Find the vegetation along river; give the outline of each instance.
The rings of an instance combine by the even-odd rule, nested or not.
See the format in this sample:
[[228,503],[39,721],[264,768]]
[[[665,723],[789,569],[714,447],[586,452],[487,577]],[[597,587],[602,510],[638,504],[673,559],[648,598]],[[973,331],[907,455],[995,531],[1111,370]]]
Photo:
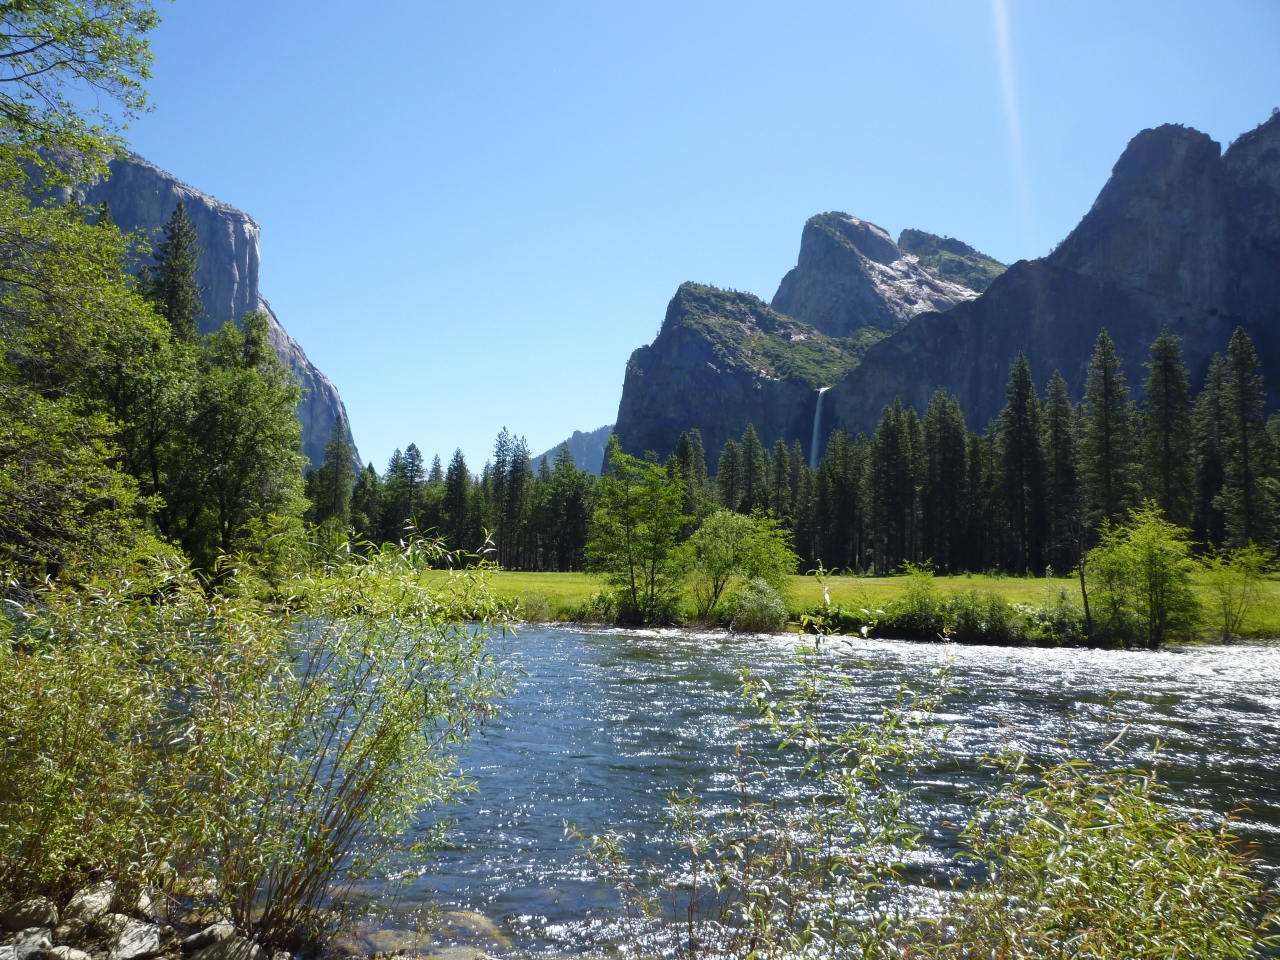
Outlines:
[[[744,666],[784,687],[796,677],[797,636],[739,637],[672,631],[646,633],[530,627],[505,640],[524,672],[504,714],[465,750],[462,764],[477,778],[479,790],[450,812],[456,823],[448,848],[428,862],[405,904],[430,901],[489,916],[518,951],[579,951],[620,937],[618,894],[591,875],[578,843],[564,837],[566,819],[588,835],[612,828],[624,831],[637,858],[669,863],[674,851],[661,829],[667,794],[697,781],[704,793],[732,787],[742,709],[737,687]],[[1243,806],[1236,832],[1255,843],[1268,873],[1280,867],[1280,645],[1260,644],[1175,648],[1152,652],[957,646],[835,638],[822,656],[854,664],[855,685],[836,707],[847,719],[876,717],[895,694],[898,681],[924,689],[937,669],[949,663],[953,688],[941,715],[954,729],[921,777],[915,817],[926,826],[925,849],[910,871],[917,882],[946,884],[955,871],[956,824],[968,819],[972,793],[991,781],[981,759],[1007,745],[1046,758],[1068,737],[1085,756],[1129,725],[1111,762],[1149,762],[1151,747],[1161,742],[1162,775],[1180,808],[1224,813]]]

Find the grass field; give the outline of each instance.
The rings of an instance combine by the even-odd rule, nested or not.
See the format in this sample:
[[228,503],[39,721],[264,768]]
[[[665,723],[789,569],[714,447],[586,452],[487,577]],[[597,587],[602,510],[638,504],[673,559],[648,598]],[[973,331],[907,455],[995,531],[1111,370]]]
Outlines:
[[[492,574],[491,584],[496,594],[506,601],[521,601],[522,606],[536,614],[535,619],[568,620],[595,594],[607,588],[602,576],[583,573],[540,573],[501,571]],[[940,592],[973,590],[997,594],[1010,602],[1039,606],[1061,591],[1074,600],[1079,600],[1079,582],[1073,578],[1040,578],[981,575],[938,576],[934,581]],[[847,609],[876,608],[902,595],[909,583],[906,577],[868,577],[832,576],[827,579],[831,602]],[[1280,637],[1280,575],[1274,575],[1264,583],[1263,597],[1246,628],[1247,635],[1257,637]],[[814,576],[794,576],[787,602],[793,618],[822,604],[822,586]]]

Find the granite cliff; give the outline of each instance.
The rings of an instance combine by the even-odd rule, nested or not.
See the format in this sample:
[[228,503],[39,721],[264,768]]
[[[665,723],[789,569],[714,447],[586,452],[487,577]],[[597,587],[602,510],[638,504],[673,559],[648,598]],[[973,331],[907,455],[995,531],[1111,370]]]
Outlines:
[[882,228],[843,213],[826,213],[811,218],[803,229],[797,266],[786,275],[770,305],[749,294],[690,283],[683,284],[671,301],[657,339],[633,353],[628,363],[615,431],[625,452],[639,455],[651,450],[664,457],[675,445],[682,430],[700,429],[707,454],[714,459],[728,437],[739,437],[751,423],[765,442],[799,439],[809,456],[820,389],[832,387],[855,369],[868,349],[920,312],[949,308],[979,296],[974,288],[945,278],[921,263],[929,256],[940,263],[939,244],[949,249],[947,266],[970,279],[1003,269],[1002,265],[957,241],[917,231],[903,233],[926,257],[902,249]]
[[1087,215],[1049,257],[1016,263],[994,281],[980,298],[945,311],[920,313],[895,334],[870,349],[860,366],[830,392],[830,424],[861,432],[874,428],[883,406],[897,397],[921,410],[937,386],[957,394],[973,429],[981,429],[1002,408],[1008,368],[1019,350],[1025,352],[1039,385],[1060,369],[1076,399],[1082,394],[1089,357],[1098,332],[1105,327],[1116,342],[1130,386],[1139,393],[1150,342],[1166,322],[1181,339],[1196,390],[1214,352],[1224,351],[1235,327],[1243,326],[1259,350],[1272,408],[1280,402],[1280,115],[1237,139],[1224,154],[1219,144],[1201,132],[1175,124],[1142,131],[1130,142]]
[[83,202],[90,204],[108,203],[112,219],[125,231],[139,230],[154,239],[180,200],[195,226],[201,251],[196,279],[204,289],[203,299],[206,316],[201,320],[201,332],[209,332],[253,309],[262,309],[269,316],[270,343],[282,362],[291,368],[306,393],[298,408],[303,434],[303,451],[316,467],[323,461],[325,445],[336,420],[350,424],[342,401],[333,383],[310,362],[301,346],[286,331],[259,290],[259,225],[248,215],[189,186],[138,156],[128,155],[112,162],[109,177],[79,190]]

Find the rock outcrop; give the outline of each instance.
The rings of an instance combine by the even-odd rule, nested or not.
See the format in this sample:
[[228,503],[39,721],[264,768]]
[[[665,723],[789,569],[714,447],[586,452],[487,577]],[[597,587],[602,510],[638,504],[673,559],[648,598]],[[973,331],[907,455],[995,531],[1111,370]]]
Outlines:
[[1238,139],[1224,155],[1216,141],[1193,129],[1172,125],[1142,131],[1128,145],[1090,211],[1053,253],[1043,259],[1015,264],[993,282],[981,298],[943,313],[923,313],[869,350],[860,366],[830,392],[832,424],[854,431],[873,430],[883,406],[898,397],[920,410],[938,386],[956,393],[974,429],[983,429],[1003,404],[1007,373],[1018,350],[1025,352],[1039,385],[1060,369],[1076,399],[1082,395],[1089,357],[1099,331],[1105,327],[1116,342],[1130,386],[1139,394],[1150,343],[1166,322],[1179,337],[1197,390],[1213,353],[1224,351],[1236,326],[1243,326],[1259,352],[1272,408],[1280,401],[1280,115]]
[[916,256],[904,252],[881,227],[842,213],[834,212],[811,217],[803,229],[797,266],[787,273],[769,305],[776,311],[794,318],[831,337],[850,337],[867,326],[887,333],[921,312],[943,310],[976,297],[975,291],[939,276],[921,266]]
[[793,318],[781,314],[753,295],[685,282],[670,301],[662,327],[654,342],[633,352],[627,366],[615,432],[624,451],[639,456],[651,450],[664,457],[673,450],[682,431],[699,429],[709,458],[715,459],[728,438],[738,438],[751,423],[765,443],[802,438],[807,449],[818,389],[836,382],[857,362],[865,348],[883,334],[873,329],[856,338],[832,338]]
[[312,364],[299,344],[289,335],[259,291],[259,225],[248,215],[189,186],[140,157],[131,154],[111,162],[110,176],[79,191],[85,204],[109,204],[110,215],[123,231],[141,231],[155,241],[180,200],[194,224],[201,250],[196,278],[204,289],[203,299],[206,317],[201,320],[201,332],[209,332],[253,309],[263,309],[269,315],[270,341],[281,361],[292,369],[306,393],[298,408],[303,431],[303,451],[316,467],[323,461],[324,447],[338,418],[349,425],[344,405],[334,385]]
[[943,279],[980,293],[984,292],[993,280],[1007,269],[1006,265],[982,253],[971,246],[955,238],[945,237],[914,229],[904,229],[897,240],[899,250],[916,257],[920,266]]
[[599,476],[602,469],[604,455],[608,440],[613,431],[613,424],[609,424],[588,432],[575,430],[572,436],[531,460],[536,467],[544,457],[549,464],[553,463],[560,447],[567,444],[577,469],[587,471]]

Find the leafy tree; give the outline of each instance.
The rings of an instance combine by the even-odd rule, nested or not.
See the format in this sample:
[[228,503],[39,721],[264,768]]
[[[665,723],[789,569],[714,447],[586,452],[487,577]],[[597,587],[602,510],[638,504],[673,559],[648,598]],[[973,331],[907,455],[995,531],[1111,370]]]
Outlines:
[[790,534],[781,528],[777,520],[759,512],[750,516],[723,509],[709,515],[688,542],[690,582],[697,616],[705,619],[717,606],[726,592],[735,582],[763,581],[775,592],[783,593],[789,585],[789,578],[796,570],[798,559],[792,549]]
[[588,568],[603,573],[617,592],[622,619],[650,623],[671,619],[684,565],[676,542],[683,523],[684,483],[680,477],[672,478],[661,468],[623,453],[615,437],[611,437],[606,452],[607,468],[599,482],[592,537],[587,546]]
[[1096,524],[1106,521],[1114,525],[1122,522],[1135,502],[1137,489],[1135,470],[1136,456],[1132,407],[1128,399],[1128,391],[1113,342],[1104,329],[1099,334],[1088,371],[1082,415],[1081,474],[1091,516]]
[[1144,387],[1142,446],[1143,479],[1149,495],[1165,513],[1170,522],[1180,526],[1191,526],[1194,497],[1194,476],[1192,452],[1192,409],[1189,374],[1182,360],[1181,341],[1165,327],[1151,347],[1151,357],[1147,364],[1148,375]]
[[1185,530],[1167,521],[1154,501],[1147,501],[1131,512],[1128,525],[1119,527],[1104,525],[1100,544],[1089,553],[1088,565],[1099,586],[1092,592],[1104,615],[1101,622],[1104,637],[1127,643],[1135,641],[1152,650],[1159,648],[1167,638],[1185,632],[1194,621],[1199,607],[1191,583],[1195,565],[1190,556],[1190,544]]
[[1013,567],[1020,572],[1040,571],[1045,532],[1044,503],[1044,462],[1041,444],[1041,427],[1040,404],[1025,355],[1020,350],[1012,367],[1006,391],[1006,404],[999,417],[999,444],[1003,470],[1002,487],[1015,549]]
[[1242,328],[1237,328],[1229,346],[1222,384],[1223,431],[1221,437],[1225,481],[1215,503],[1225,517],[1227,544],[1240,548],[1250,543],[1269,543],[1274,538],[1276,489],[1270,440],[1265,421],[1265,393],[1259,362],[1251,341]]
[[169,323],[176,337],[194,343],[199,337],[198,319],[205,315],[202,300],[203,291],[197,281],[198,257],[202,251],[198,244],[194,225],[187,215],[181,200],[163,229],[165,238],[158,246],[154,264],[144,272],[141,285],[144,295],[155,304],[157,310]]

